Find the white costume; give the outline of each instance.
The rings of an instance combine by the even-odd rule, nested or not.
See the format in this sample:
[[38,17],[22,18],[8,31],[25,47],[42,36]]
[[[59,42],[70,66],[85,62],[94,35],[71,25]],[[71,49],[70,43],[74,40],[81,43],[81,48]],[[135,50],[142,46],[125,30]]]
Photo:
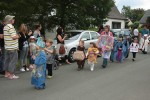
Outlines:
[[149,41],[147,37],[147,39],[141,38],[140,41],[140,48],[142,51],[146,51],[147,53],[149,45]]

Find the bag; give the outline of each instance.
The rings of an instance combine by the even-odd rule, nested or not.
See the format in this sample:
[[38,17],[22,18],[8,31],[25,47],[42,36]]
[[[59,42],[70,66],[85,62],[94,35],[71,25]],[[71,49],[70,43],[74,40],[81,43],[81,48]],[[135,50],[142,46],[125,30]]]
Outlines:
[[59,49],[59,54],[65,54],[66,53],[64,45],[61,45]]
[[76,51],[75,53],[74,51],[73,58],[75,60],[80,60],[81,61],[85,59],[85,55],[83,51]]

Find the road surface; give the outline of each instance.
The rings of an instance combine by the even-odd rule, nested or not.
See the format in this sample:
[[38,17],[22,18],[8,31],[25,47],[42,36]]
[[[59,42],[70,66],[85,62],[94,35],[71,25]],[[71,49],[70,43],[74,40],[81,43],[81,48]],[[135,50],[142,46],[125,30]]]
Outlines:
[[139,54],[138,53],[136,62],[132,62],[130,57],[127,59],[122,63],[109,63],[109,64],[108,68],[104,69],[100,68],[101,62],[102,64],[102,59],[100,58],[98,59],[98,63],[95,68],[94,72],[91,72],[87,64],[86,65],[85,69],[82,71],[77,71],[77,67],[76,63],[69,65],[65,65],[61,66],[59,70],[55,71],[54,70],[54,75],[52,79],[46,81],[46,89],[44,90],[35,90],[33,86],[30,83],[30,76],[31,76],[30,72],[20,73],[17,74],[21,77],[17,80],[9,80],[1,76],[0,79],[0,100],[150,100],[150,54],[145,55],[141,54]]

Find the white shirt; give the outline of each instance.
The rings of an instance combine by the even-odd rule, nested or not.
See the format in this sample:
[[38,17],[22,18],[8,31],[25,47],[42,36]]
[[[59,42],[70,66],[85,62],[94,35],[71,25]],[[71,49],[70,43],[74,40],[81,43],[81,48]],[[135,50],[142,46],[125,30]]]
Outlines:
[[134,36],[138,36],[139,32],[138,29],[134,29]]
[[139,44],[137,43],[131,43],[130,48],[130,52],[138,52],[139,48]]

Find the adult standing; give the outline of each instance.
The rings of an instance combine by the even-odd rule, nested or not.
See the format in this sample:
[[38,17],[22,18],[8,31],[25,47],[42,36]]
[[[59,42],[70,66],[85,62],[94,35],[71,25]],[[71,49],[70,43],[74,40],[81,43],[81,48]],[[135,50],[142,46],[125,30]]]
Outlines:
[[32,31],[30,31],[28,32],[27,26],[25,24],[21,24],[19,31],[19,33],[18,33],[21,37],[19,39],[19,44],[20,56],[19,54],[20,58],[20,71],[24,72],[25,71],[29,71],[29,68],[27,66],[27,57],[29,49],[29,45],[28,40],[32,34]]
[[148,30],[146,25],[144,25],[142,30],[141,31],[142,36],[147,35],[149,35],[149,30]]
[[[66,42],[64,42],[67,36],[63,33],[63,28],[59,27],[57,30],[57,36],[56,34],[57,44],[57,48],[56,53],[57,51],[58,56],[65,57],[66,63],[70,64],[70,62],[68,60],[68,56],[66,55],[66,51],[64,47],[65,43]],[[61,51],[61,52],[60,53],[60,51]]]
[[3,32],[4,34],[3,29],[5,25],[5,21],[3,21],[1,25],[0,23],[0,74],[5,74],[5,71],[3,71],[4,63],[4,37]]
[[140,39],[139,38],[139,31],[137,26],[136,26],[133,31],[134,38]]
[[42,28],[41,24],[37,24],[39,25],[35,25],[35,30],[33,34],[33,35],[37,41],[38,37],[41,37],[41,30]]
[[[111,50],[113,47],[113,40],[112,43],[110,44],[112,44],[110,48],[105,50],[102,49],[103,54],[102,52],[103,60],[102,68],[106,68],[108,63],[108,59],[110,59],[111,51]],[[111,31],[110,33],[110,28],[107,24],[104,28],[104,30],[101,34],[101,36],[98,41],[97,44],[97,45],[99,48],[103,48],[105,46],[100,44],[100,43],[102,39],[102,36],[108,36],[113,37],[113,33]],[[105,41],[108,42],[108,40]]]
[[18,59],[18,40],[20,36],[17,34],[15,29],[13,25],[15,23],[15,19],[13,18],[16,16],[7,15],[5,18],[6,26],[4,28],[4,38],[5,46],[4,44],[5,48],[5,65],[4,63],[5,77],[6,77],[10,79],[17,79],[20,77],[15,75],[14,74],[16,68],[16,66]]

